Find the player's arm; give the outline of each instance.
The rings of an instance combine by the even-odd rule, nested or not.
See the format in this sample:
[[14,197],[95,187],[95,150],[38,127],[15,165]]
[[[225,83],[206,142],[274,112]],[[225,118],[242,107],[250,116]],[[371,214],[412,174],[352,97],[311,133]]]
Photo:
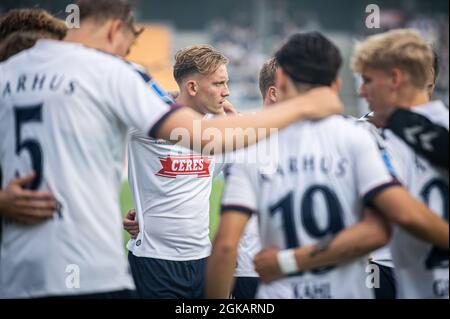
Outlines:
[[0,190],[0,215],[12,221],[24,224],[37,224],[46,220],[52,217],[58,204],[51,193],[38,191],[31,191],[24,188],[35,179],[35,173],[30,173],[29,175],[11,180],[9,184],[4,189]]
[[[172,106],[170,109],[167,103],[156,92],[149,90],[146,82],[134,71],[128,65],[118,64],[105,83],[105,91],[107,90],[108,105],[111,112],[116,116],[128,127],[133,127],[146,132],[152,138],[161,138],[205,154],[219,153],[224,150],[229,151],[247,146],[267,137],[274,129],[283,128],[301,119],[316,119],[342,112],[342,105],[336,93],[330,88],[324,87],[311,90],[303,95],[284,102],[253,115],[241,116],[222,116],[208,120],[204,120],[202,115],[189,108]],[[247,130],[247,134],[243,133]]]
[[445,249],[449,248],[449,223],[433,212],[425,205],[412,197],[403,187],[398,186],[388,188],[374,197],[372,202],[377,209],[383,213],[393,222],[399,225],[413,235],[421,239],[432,243]]
[[236,266],[236,256],[239,242],[245,227],[252,213],[256,210],[257,204],[256,194],[258,194],[258,189],[255,184],[254,167],[249,165],[241,164],[228,165],[224,172],[225,182],[225,186],[221,202],[222,203],[220,224],[213,244],[212,255],[208,258],[206,284],[206,294],[208,298],[228,298],[230,292],[233,286],[234,274]]
[[[387,155],[382,157],[374,141],[368,133],[361,131],[359,135],[354,138],[357,143],[352,143],[349,147],[353,148],[354,166],[357,178],[356,180],[360,194],[364,201],[382,213],[392,222],[397,224],[413,235],[421,239],[432,243],[443,248],[449,249],[449,226],[447,222],[434,213],[422,203],[412,197],[400,184],[397,179],[392,176],[398,173],[394,171],[393,167]],[[389,171],[389,175],[385,174]]]
[[444,127],[438,125],[421,115],[402,108],[396,108],[388,119],[386,127],[390,129],[407,144],[411,147],[418,153],[434,164],[448,169],[449,165],[449,150],[448,146],[449,140],[449,131]]
[[224,299],[228,298],[233,284],[236,262],[238,245],[246,224],[250,216],[239,211],[231,210],[226,210],[222,214],[218,231],[214,240],[211,256],[208,259],[206,270],[206,298]]
[[370,209],[364,210],[364,219],[351,227],[344,229],[335,236],[331,236],[323,240],[316,244],[296,248],[296,249],[280,251],[275,248],[267,248],[263,250],[254,257],[255,268],[263,282],[269,282],[298,271],[305,271],[321,267],[339,264],[347,262],[353,259],[367,254],[387,244],[390,236],[390,228],[386,219],[378,213]]
[[[180,143],[187,147],[200,151],[206,147],[220,153],[224,149],[229,151],[252,144],[266,137],[271,133],[271,129],[283,128],[301,119],[317,119],[341,112],[342,106],[335,92],[328,88],[317,88],[301,96],[282,102],[275,106],[252,115],[238,116],[222,116],[207,120],[203,120],[200,114],[189,108],[182,108],[168,115],[153,131],[156,137]],[[243,134],[246,129],[252,129],[256,134]]]

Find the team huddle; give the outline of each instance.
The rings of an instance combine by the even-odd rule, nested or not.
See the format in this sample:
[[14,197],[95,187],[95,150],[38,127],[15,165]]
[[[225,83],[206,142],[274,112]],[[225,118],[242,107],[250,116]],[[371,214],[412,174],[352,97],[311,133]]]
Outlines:
[[[143,68],[124,59],[141,30],[136,27],[128,4],[121,0],[78,0],[82,27],[68,30],[63,22],[40,9],[11,10],[0,21],[0,298],[180,298],[295,299],[328,298],[346,299],[449,298],[448,167],[428,155],[436,134],[430,135],[422,151],[410,146],[410,141],[390,126],[397,109],[410,114],[402,118],[426,121],[448,138],[449,114],[443,102],[430,99],[439,68],[432,47],[415,30],[395,30],[371,36],[355,45],[351,60],[352,70],[363,78],[358,94],[368,102],[372,113],[361,119],[341,116],[343,106],[339,99],[341,53],[331,40],[318,32],[294,33],[260,69],[259,82],[264,109],[253,114],[239,114],[229,101],[227,57],[211,46],[202,44],[186,47],[176,52],[173,73],[179,92],[167,94]],[[214,178],[222,173],[225,180],[219,228],[212,244],[209,238],[209,199]],[[118,197],[125,154],[128,159],[128,179],[135,207],[121,220]],[[129,231],[128,262],[123,245],[122,229]],[[376,285],[368,284],[368,269],[374,270]]]

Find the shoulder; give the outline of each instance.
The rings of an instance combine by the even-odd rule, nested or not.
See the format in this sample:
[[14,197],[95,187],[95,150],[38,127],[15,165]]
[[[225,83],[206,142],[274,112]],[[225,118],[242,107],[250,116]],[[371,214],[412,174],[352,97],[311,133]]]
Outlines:
[[[339,136],[351,137],[359,133],[365,135],[369,129],[376,129],[373,125],[366,121],[351,116],[343,115],[335,115],[327,118],[323,120],[318,122],[323,128],[323,129],[328,131],[332,134]],[[364,131],[366,133],[360,133]]]
[[138,73],[130,62],[127,61],[120,57],[95,49],[84,47],[79,47],[77,51],[76,57],[73,58],[78,60],[79,66],[80,67],[84,66],[90,70],[96,72],[101,72],[102,75],[109,74],[109,75],[116,74],[128,74],[131,76],[137,76]]
[[385,149],[385,143],[379,130],[372,124],[366,120],[348,116],[335,116],[328,121],[328,126],[325,130],[327,133],[332,135],[338,145],[345,149],[358,153],[363,151],[367,151],[373,147],[380,149]]
[[442,101],[436,100],[421,106],[416,107],[410,110],[425,117],[435,124],[443,126],[448,129],[449,127],[449,110]]

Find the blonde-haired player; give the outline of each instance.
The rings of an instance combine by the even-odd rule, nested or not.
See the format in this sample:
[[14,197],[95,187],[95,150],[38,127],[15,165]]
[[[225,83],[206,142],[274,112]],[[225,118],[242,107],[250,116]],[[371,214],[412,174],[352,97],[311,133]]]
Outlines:
[[[430,69],[434,61],[434,55],[430,47],[417,31],[402,29],[388,32],[370,37],[356,46],[352,61],[353,69],[362,75],[363,83],[360,89],[360,95],[366,99],[373,114],[373,121],[383,128],[392,111],[396,108],[402,108],[423,115],[431,121],[448,129],[449,121],[448,110],[441,101],[429,101],[428,87],[430,75]],[[433,246],[412,236],[399,227],[395,227],[390,245],[393,257],[398,288],[398,298],[448,298],[448,251]],[[448,221],[449,200],[448,173],[441,171],[426,159],[416,153],[390,130],[386,128],[383,133],[388,150],[393,160],[397,176],[406,188],[417,198],[429,206],[438,215]]]

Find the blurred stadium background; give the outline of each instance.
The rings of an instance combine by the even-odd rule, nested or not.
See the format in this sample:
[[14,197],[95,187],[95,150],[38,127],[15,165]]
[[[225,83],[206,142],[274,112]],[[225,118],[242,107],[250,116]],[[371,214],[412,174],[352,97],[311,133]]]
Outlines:
[[[367,112],[367,106],[356,94],[359,80],[350,72],[349,61],[354,42],[367,35],[395,28],[410,27],[417,29],[433,44],[440,58],[440,73],[434,98],[442,99],[449,106],[449,0],[377,0],[373,1],[341,0],[230,0],[223,1],[209,0],[133,0],[134,15],[145,30],[132,50],[129,59],[146,66],[158,83],[168,90],[176,90],[176,85],[172,77],[173,55],[179,49],[188,45],[203,43],[208,43],[220,49],[230,60],[228,68],[230,79],[230,100],[239,111],[246,111],[258,109],[262,103],[258,87],[258,72],[262,64],[290,34],[299,31],[320,30],[331,38],[341,50],[344,58],[344,65],[341,70],[342,87],[341,96],[345,105],[345,112],[350,115],[359,116]],[[0,14],[14,8],[27,7],[42,7],[64,20],[66,16],[65,7],[74,1],[58,0],[0,0]],[[223,181],[216,180],[211,198],[211,234],[214,234],[218,220],[218,210]],[[366,8],[370,4],[379,5],[381,29],[369,29],[365,26]],[[133,206],[128,187],[125,182],[122,194],[122,209],[124,213]]]

